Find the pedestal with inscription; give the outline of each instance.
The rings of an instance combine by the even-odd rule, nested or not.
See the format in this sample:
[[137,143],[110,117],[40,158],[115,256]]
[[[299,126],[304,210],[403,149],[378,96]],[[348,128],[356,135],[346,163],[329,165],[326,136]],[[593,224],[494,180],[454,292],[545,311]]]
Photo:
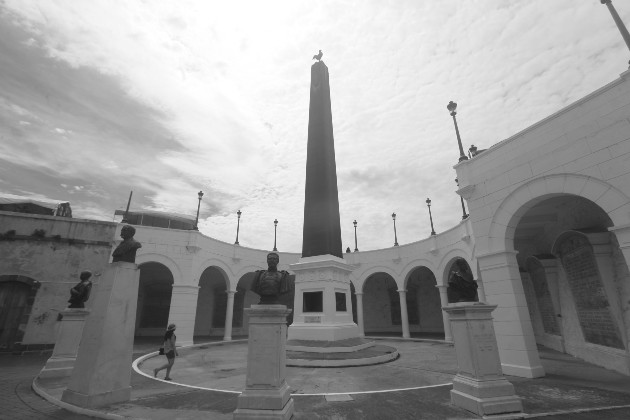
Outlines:
[[245,391],[237,397],[237,408],[234,412],[234,420],[255,419],[283,420],[292,418],[294,410],[294,402],[290,394],[290,389],[285,379],[286,375],[286,336],[287,332],[286,317],[292,312],[283,305],[253,305],[248,309],[244,309],[249,318],[248,358],[247,363],[246,386]]
[[59,323],[59,328],[52,356],[48,360],[38,376],[44,378],[63,377],[70,376],[73,370],[83,330],[86,317],[90,311],[79,308],[67,308],[61,312],[62,317]]
[[513,385],[503,377],[491,312],[498,306],[484,303],[463,302],[451,304],[443,309],[449,316],[458,364],[458,373],[453,380],[453,388],[451,392],[451,403],[481,416],[522,411],[522,403],[520,398],[515,395]]
[[82,407],[91,408],[129,400],[131,389],[130,385],[134,335],[139,279],[139,269],[135,263],[125,262],[114,262],[109,266],[100,279],[92,310],[86,320],[74,368],[67,389],[63,392],[62,401]]

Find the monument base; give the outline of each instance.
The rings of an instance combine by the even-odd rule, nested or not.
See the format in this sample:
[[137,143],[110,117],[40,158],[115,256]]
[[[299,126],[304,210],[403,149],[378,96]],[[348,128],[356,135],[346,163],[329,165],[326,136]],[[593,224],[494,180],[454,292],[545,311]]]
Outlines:
[[290,395],[291,391],[286,381],[286,338],[287,332],[286,317],[291,311],[283,305],[253,305],[245,311],[249,318],[249,330],[246,387],[243,393],[237,397],[237,409],[233,412],[235,420],[250,419],[289,419],[293,416],[294,408],[294,402]]
[[91,408],[118,402],[128,401],[130,397],[131,368],[139,278],[139,269],[135,263],[123,262],[111,263],[100,278],[91,313],[86,320],[73,372],[67,387],[62,396],[62,401],[82,407]]
[[67,308],[61,312],[62,318],[60,322],[54,349],[52,354],[38,376],[42,378],[66,377],[72,374],[82,336],[85,320],[90,311],[80,308]]
[[497,306],[483,303],[464,302],[451,304],[443,309],[449,316],[458,365],[458,373],[453,381],[453,388],[451,392],[451,403],[481,416],[507,413],[522,412],[522,400],[515,395],[513,385],[505,379],[502,373],[494,328],[491,313]]
[[325,323],[319,324],[294,322],[289,328],[289,340],[312,340],[324,342],[332,342],[355,338],[359,338],[359,333],[358,326],[354,323]]
[[465,377],[458,374],[453,380],[453,388],[451,391],[451,403],[481,416],[505,413],[522,412],[522,400],[514,394],[514,387],[508,380],[503,379],[481,381]]
[[131,394],[131,388],[129,385],[128,387],[96,394],[85,394],[68,389],[64,390],[62,397],[62,401],[81,407],[88,408],[93,408],[100,407],[111,404],[124,401],[129,401]]

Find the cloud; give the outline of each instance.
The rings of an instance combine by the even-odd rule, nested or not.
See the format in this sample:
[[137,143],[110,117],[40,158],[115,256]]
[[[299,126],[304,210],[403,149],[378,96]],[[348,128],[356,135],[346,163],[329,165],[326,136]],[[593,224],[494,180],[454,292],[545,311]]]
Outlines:
[[[425,198],[432,197],[436,231],[441,232],[462,220],[453,167],[459,155],[452,121],[445,108],[450,99],[458,102],[458,121],[465,149],[473,144],[486,149],[616,78],[626,67],[627,50],[606,8],[597,2],[553,1],[506,2],[502,0],[419,2],[408,0],[384,3],[376,1],[272,1],[206,2],[189,0],[156,2],[124,1],[57,2],[42,0],[5,0],[0,9],[0,189],[72,200],[74,213],[105,219],[126,205],[129,189],[134,191],[133,207],[195,214],[198,190],[203,190],[201,231],[218,239],[233,243],[237,209],[243,210],[241,245],[269,249],[274,219],[279,219],[278,241],[282,250],[300,251],[301,242],[311,54],[322,48],[329,69],[344,247],[354,242],[352,220],[359,220],[360,250],[392,246],[392,214],[395,210],[400,244],[427,237],[430,232]],[[624,21],[630,22],[630,9],[620,4],[616,6]]]

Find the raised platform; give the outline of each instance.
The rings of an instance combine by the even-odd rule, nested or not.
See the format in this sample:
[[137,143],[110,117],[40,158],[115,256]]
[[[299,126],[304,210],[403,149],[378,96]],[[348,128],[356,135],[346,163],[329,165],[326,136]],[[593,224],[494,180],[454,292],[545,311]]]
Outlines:
[[286,347],[286,360],[287,366],[308,367],[338,367],[371,365],[385,363],[397,359],[399,355],[397,349],[391,346],[377,345],[374,341],[361,338],[352,338],[344,340],[330,341],[304,340],[288,340]]

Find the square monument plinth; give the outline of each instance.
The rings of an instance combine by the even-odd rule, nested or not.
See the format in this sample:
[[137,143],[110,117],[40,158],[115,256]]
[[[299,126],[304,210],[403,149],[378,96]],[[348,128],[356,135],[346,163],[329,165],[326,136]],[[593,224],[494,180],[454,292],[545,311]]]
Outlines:
[[38,376],[42,378],[63,377],[70,376],[73,370],[83,331],[85,320],[90,311],[79,308],[67,308],[61,312],[62,318],[59,322],[59,328],[52,356],[48,360]]
[[467,302],[451,304],[443,309],[449,315],[458,364],[458,372],[453,381],[453,389],[451,393],[451,402],[481,416],[506,413],[522,412],[522,400],[515,395],[513,385],[503,377],[491,313],[497,306],[483,303]]
[[98,287],[91,313],[86,320],[74,368],[67,389],[63,392],[62,401],[85,408],[92,408],[129,400],[131,389],[130,385],[134,335],[139,279],[139,270],[136,264],[127,262],[116,262],[110,264],[99,280]]
[[290,395],[290,389],[285,379],[286,375],[286,335],[287,331],[286,316],[292,312],[283,305],[252,305],[250,309],[244,309],[249,318],[249,330],[246,387],[244,392],[237,399],[237,408],[234,413],[234,420],[251,419],[266,419],[283,420],[292,418],[294,408],[294,402]]

